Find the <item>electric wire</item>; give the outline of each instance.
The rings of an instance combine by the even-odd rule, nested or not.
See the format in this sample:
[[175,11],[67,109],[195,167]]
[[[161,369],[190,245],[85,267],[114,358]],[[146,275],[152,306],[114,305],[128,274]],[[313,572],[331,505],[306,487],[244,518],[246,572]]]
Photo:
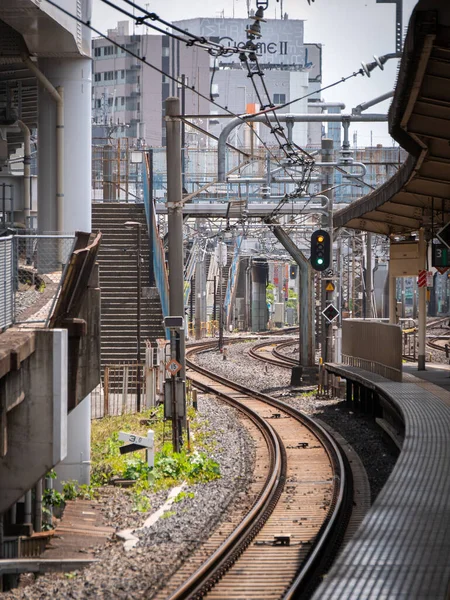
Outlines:
[[[195,86],[190,86],[184,83],[179,82],[178,79],[163,71],[140,56],[92,26],[90,20],[86,21],[62,7],[52,0],[45,0],[50,4],[80,24],[85,26],[102,38],[106,40],[123,51],[149,67],[184,87],[204,99],[231,116],[240,119],[244,125],[251,126],[247,119],[255,115],[264,114],[271,112],[276,115],[275,111],[280,109],[302,99],[343,82],[350,78],[360,74],[365,75],[362,69],[345,78],[343,78],[332,84],[314,92],[309,93],[302,97],[280,105],[272,106],[259,112],[254,115],[242,116],[236,114],[195,89]],[[301,196],[298,183],[280,160],[269,148],[262,138],[252,129],[253,134],[260,142],[267,152],[270,157],[282,168],[286,175],[292,179],[293,184],[297,186],[297,190],[285,195],[280,202],[281,206],[290,199]],[[101,0],[132,19],[136,19],[135,16],[114,4],[108,0]],[[126,2],[136,7],[143,12],[147,12],[130,1]],[[241,53],[240,56],[246,56],[244,49],[238,49]],[[171,35],[180,41],[187,42],[177,36]],[[302,209],[303,211],[311,200],[311,197]],[[158,17],[158,20],[164,24],[168,23]],[[164,35],[170,35],[167,31],[161,30]],[[148,13],[148,18],[152,18],[153,13]],[[279,211],[278,206],[272,215]]]
[[[244,118],[234,113],[227,108],[212,100],[194,88],[196,86],[189,86],[152,64],[147,61],[145,57],[141,57],[137,54],[128,48],[114,40],[91,25],[90,21],[85,21],[59,5],[53,0],[46,0],[48,3],[62,11],[65,15],[73,19],[77,22],[87,27],[99,36],[151,68],[176,83],[182,86],[206,100],[218,108],[224,111],[231,116],[240,119],[242,123],[250,127],[250,123]],[[270,149],[261,137],[252,129],[252,132],[275,162],[282,168],[286,175],[292,178],[294,184],[296,183],[291,174],[286,167]],[[119,12],[123,12],[121,8],[114,6]]]

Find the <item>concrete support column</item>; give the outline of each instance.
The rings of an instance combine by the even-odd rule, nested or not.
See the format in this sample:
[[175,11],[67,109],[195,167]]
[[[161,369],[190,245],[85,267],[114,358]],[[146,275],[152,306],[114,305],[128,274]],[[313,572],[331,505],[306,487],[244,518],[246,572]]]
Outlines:
[[88,57],[76,59],[39,59],[38,67],[54,87],[61,87],[64,91],[64,155],[63,176],[64,180],[63,213],[58,220],[56,201],[56,103],[47,90],[39,84],[39,114],[38,121],[39,143],[38,182],[38,226],[40,231],[55,231],[72,232],[76,230],[90,231],[91,227],[91,61]]
[[389,324],[397,324],[397,317],[396,310],[397,312],[396,299],[396,277],[391,276],[391,263],[389,263],[389,276],[388,274],[389,282]]
[[[425,356],[426,334],[426,300],[427,288],[425,286],[419,288],[419,304],[418,327],[418,370],[425,370]],[[420,269],[426,269],[426,245],[423,227],[419,231],[419,253]]]
[[68,414],[67,456],[55,469],[58,476],[55,485],[60,491],[62,481],[74,480],[81,484],[89,485],[90,481],[90,448],[91,426],[91,410],[90,395],[77,406]]
[[[38,67],[55,88],[62,88],[64,96],[63,116],[64,126],[64,147],[62,215],[58,216],[56,202],[56,104],[48,92],[40,84],[39,89],[39,110],[38,127],[40,147],[38,169],[38,226],[40,231],[58,231],[62,232],[91,231],[91,147],[92,143],[91,130],[91,71],[91,58],[59,59],[39,59]],[[90,438],[90,395],[68,415],[68,449],[67,458],[57,466],[58,481],[73,479],[83,484],[89,484]]]

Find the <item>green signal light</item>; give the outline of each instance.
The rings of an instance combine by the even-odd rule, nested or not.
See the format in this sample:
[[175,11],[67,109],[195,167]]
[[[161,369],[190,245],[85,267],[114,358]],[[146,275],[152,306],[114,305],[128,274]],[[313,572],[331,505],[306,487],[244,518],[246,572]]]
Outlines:
[[317,264],[322,265],[324,261],[323,258],[318,258],[317,260]]

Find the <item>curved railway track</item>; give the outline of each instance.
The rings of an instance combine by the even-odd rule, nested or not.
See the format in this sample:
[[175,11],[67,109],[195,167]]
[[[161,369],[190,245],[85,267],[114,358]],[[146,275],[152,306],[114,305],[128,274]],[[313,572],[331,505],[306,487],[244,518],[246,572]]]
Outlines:
[[[245,415],[256,441],[257,457],[252,485],[240,508],[231,515],[230,521],[221,524],[206,543],[198,549],[166,587],[156,598],[175,600],[206,597],[210,599],[241,598],[251,599],[307,597],[329,565],[340,544],[351,512],[352,500],[352,480],[346,459],[336,443],[327,432],[303,414],[280,401],[217,376],[188,359],[188,375],[196,387],[214,394],[237,408]],[[188,351],[189,355],[212,346],[201,344]]]
[[298,344],[298,340],[290,340],[285,342],[264,342],[251,347],[249,354],[252,358],[284,368],[290,369],[299,364],[297,360],[287,356],[281,352],[281,350],[296,344]]
[[[427,339],[426,343],[428,347],[439,351],[446,352],[445,344],[450,344],[450,340],[448,336],[437,336]],[[444,323],[449,323],[449,316],[428,321],[426,325],[427,330],[434,328]],[[402,332],[409,337],[414,336],[413,341],[414,345],[416,343],[415,336],[418,328],[414,328]],[[416,357],[409,354],[403,354],[403,358],[408,361],[413,361],[417,360]],[[409,347],[411,346],[411,343],[408,343]],[[404,343],[404,347],[407,345]]]

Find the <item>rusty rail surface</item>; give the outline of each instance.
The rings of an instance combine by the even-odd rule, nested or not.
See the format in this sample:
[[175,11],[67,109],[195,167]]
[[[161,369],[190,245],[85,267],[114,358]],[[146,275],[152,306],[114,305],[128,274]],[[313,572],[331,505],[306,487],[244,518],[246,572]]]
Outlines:
[[[209,557],[204,561],[205,547],[199,549],[200,560],[196,552],[169,586],[156,595],[155,599],[217,598],[242,596],[261,599],[276,596],[286,600],[311,591],[330,564],[330,555],[336,552],[346,528],[352,504],[352,483],[346,461],[336,443],[327,432],[307,417],[285,403],[217,376],[188,360],[189,376],[194,386],[219,397],[237,408],[247,416],[258,429],[260,438],[264,438],[264,444],[260,444],[251,491],[255,496],[254,503],[237,522],[233,521],[231,531],[227,529],[228,521],[222,523],[207,542]],[[213,347],[214,342],[200,344],[187,352],[191,353]]]

